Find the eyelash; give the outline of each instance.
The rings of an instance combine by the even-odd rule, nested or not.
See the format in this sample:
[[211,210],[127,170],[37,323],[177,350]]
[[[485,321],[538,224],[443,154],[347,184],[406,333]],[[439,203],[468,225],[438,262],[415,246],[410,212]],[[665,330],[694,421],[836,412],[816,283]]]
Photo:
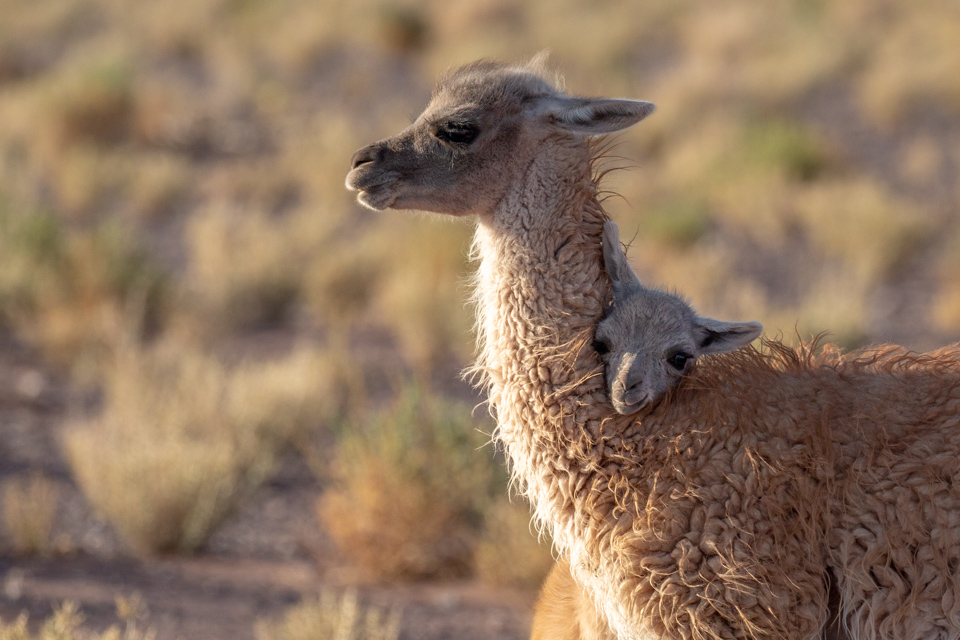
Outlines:
[[474,123],[447,123],[439,126],[435,135],[440,140],[451,144],[464,145],[470,144],[476,139],[479,134],[479,129]]

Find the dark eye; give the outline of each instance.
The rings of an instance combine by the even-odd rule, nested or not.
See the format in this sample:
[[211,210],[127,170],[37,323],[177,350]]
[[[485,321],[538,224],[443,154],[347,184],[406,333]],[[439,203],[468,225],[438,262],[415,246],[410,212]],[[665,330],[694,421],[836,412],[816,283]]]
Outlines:
[[479,128],[474,123],[460,122],[453,122],[440,125],[436,133],[436,137],[442,141],[454,144],[461,144],[465,145],[474,141],[479,134]]
[[599,356],[603,356],[609,353],[610,349],[609,344],[604,341],[598,339],[593,341],[592,346]]
[[667,361],[673,368],[681,372],[685,367],[687,363],[692,357],[687,354],[681,353],[677,353],[669,358]]

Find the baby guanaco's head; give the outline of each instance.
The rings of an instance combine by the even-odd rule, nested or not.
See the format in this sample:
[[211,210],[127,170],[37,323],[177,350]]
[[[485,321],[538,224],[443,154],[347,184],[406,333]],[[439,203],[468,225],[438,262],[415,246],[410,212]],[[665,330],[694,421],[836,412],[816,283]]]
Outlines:
[[603,232],[603,251],[606,271],[612,282],[612,302],[596,330],[594,347],[604,363],[605,382],[610,401],[617,412],[625,415],[634,413],[657,402],[688,373],[699,356],[734,351],[750,344],[763,330],[758,322],[725,322],[700,316],[679,296],[643,286],[630,266],[620,243],[616,223],[606,222]]

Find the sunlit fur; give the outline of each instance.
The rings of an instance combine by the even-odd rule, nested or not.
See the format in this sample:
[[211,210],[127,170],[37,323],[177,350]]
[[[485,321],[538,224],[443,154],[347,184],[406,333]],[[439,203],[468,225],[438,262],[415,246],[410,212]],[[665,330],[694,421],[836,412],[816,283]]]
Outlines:
[[581,586],[573,579],[567,562],[559,561],[544,582],[537,601],[532,626],[530,640],[617,640]]
[[[605,218],[591,173],[591,148],[585,138],[535,113],[520,112],[513,151],[492,174],[497,197],[463,195],[447,211],[480,215],[474,247],[480,262],[476,283],[480,345],[476,371],[485,385],[516,484],[533,504],[537,521],[550,529],[560,554],[618,638],[814,638],[830,618],[829,574],[835,574],[843,622],[853,638],[951,638],[960,635],[957,566],[960,562],[960,487],[954,481],[960,448],[960,351],[956,348],[916,357],[891,348],[849,356],[815,356],[770,343],[765,353],[749,350],[708,358],[652,411],[639,419],[614,413],[605,395],[599,360],[589,345],[611,285],[602,268],[600,237]],[[500,96],[523,71],[475,67],[464,91],[444,93],[445,109],[458,99],[473,104],[476,93]],[[442,213],[446,190],[427,204]],[[362,171],[374,185],[373,166]],[[484,189],[475,178],[466,188]]]

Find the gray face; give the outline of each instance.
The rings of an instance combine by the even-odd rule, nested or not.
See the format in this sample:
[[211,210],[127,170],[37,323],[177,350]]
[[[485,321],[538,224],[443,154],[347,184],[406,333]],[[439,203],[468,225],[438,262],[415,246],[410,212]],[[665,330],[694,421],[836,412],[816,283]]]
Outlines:
[[629,127],[653,111],[652,103],[619,99],[586,99],[565,96],[530,68],[481,61],[456,70],[439,82],[429,105],[411,126],[391,137],[366,146],[354,154],[346,181],[347,188],[358,192],[358,200],[367,207],[378,210],[388,208],[424,210],[455,215],[490,214],[512,186],[520,180],[533,159],[563,138],[605,134]]
[[698,316],[690,306],[677,296],[644,287],[631,268],[620,245],[617,225],[607,221],[603,233],[603,246],[606,271],[611,278],[613,301],[605,316],[598,325],[593,346],[603,361],[606,386],[612,404],[618,413],[631,414],[657,402],[688,373],[698,356],[732,351],[746,346],[761,334],[762,326],[755,322],[725,322]]
[[523,104],[553,91],[551,87],[531,74],[509,73],[504,68],[482,67],[471,71],[459,72],[439,84],[429,105],[413,124],[396,135],[364,147],[355,153],[347,180],[348,188],[359,190],[358,198],[362,204],[374,209],[392,208],[429,210],[458,215],[489,209],[503,194],[508,176],[500,157],[509,165],[524,161],[517,156],[518,146],[523,144]]
[[655,290],[637,289],[624,300],[617,300],[597,327],[594,346],[604,363],[607,389],[615,409],[622,414],[631,413],[660,400],[669,389],[677,385],[683,375],[689,371],[700,352],[699,337],[695,335],[696,315],[683,301],[672,295]]

